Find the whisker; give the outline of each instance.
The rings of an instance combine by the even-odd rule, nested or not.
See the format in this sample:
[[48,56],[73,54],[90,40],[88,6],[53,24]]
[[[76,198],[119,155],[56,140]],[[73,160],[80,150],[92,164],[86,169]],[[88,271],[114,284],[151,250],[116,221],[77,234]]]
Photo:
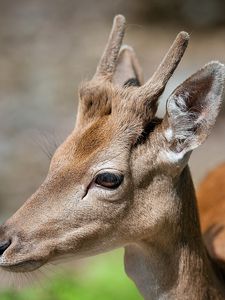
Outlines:
[[54,133],[44,132],[39,131],[35,133],[37,134],[33,134],[34,138],[33,137],[33,142],[38,145],[46,156],[51,160],[52,157],[56,150],[62,142],[63,140],[64,139],[60,137]]
[[44,271],[46,276],[49,278],[49,274],[54,274],[54,276],[59,274],[58,273],[56,269],[55,265],[51,265],[49,262],[46,266],[45,264],[43,271]]

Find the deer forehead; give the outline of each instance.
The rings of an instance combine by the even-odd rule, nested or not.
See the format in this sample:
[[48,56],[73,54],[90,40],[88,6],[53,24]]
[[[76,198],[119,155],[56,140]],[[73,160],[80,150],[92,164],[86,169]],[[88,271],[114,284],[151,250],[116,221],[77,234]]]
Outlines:
[[83,110],[83,114],[87,114],[91,119],[94,116],[97,111],[100,117],[101,116],[107,115],[111,113],[111,107],[112,99],[115,98],[117,93],[116,90],[110,82],[103,82],[100,80],[96,81],[92,80],[92,81],[83,82],[80,87],[79,92],[80,103],[81,103]]
[[49,177],[68,178],[68,177],[72,178],[73,185],[77,182],[81,182],[83,177],[87,174],[88,175],[105,168],[117,168],[121,170],[126,168],[126,164],[127,160],[123,157],[125,152],[127,155],[126,143],[123,142],[122,137],[119,133],[114,122],[110,116],[106,116],[99,118],[81,132],[75,130],[57,150],[52,159],[50,167]]

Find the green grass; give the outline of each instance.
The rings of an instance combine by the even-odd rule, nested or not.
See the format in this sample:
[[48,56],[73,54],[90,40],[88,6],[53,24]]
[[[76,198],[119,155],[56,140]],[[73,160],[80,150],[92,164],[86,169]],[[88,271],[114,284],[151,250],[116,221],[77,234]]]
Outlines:
[[124,272],[122,254],[121,250],[116,252],[90,259],[86,262],[88,267],[82,268],[80,275],[78,269],[75,273],[70,270],[58,271],[51,279],[45,279],[45,283],[43,287],[31,287],[18,291],[12,290],[6,290],[0,291],[0,299],[3,300],[121,300],[140,300],[142,299],[133,283],[128,279]]

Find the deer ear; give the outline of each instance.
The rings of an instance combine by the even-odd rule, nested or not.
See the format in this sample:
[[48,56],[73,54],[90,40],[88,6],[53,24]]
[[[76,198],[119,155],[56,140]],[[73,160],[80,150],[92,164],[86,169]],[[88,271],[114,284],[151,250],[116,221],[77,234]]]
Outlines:
[[198,71],[185,81],[172,93],[167,102],[167,112],[163,121],[164,133],[166,139],[169,144],[169,148],[173,154],[173,158],[182,158],[184,154],[194,149],[203,143],[209,135],[219,113],[223,90],[225,74],[225,66],[217,62],[211,62]]
[[121,87],[130,85],[139,86],[143,84],[143,77],[142,70],[132,47],[125,45],[121,47],[116,67],[113,78],[113,83]]

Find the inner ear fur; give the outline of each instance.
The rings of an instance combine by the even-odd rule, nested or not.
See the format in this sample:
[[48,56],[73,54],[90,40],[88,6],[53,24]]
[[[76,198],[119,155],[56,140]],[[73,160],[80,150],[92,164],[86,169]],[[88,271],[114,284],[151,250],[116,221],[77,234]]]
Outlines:
[[166,139],[169,144],[169,148],[174,152],[180,153],[183,151],[184,154],[194,149],[204,142],[210,133],[219,112],[222,99],[225,71],[225,66],[218,62],[210,62],[185,81],[172,93],[167,102],[167,111],[163,122],[164,126],[164,134]]

